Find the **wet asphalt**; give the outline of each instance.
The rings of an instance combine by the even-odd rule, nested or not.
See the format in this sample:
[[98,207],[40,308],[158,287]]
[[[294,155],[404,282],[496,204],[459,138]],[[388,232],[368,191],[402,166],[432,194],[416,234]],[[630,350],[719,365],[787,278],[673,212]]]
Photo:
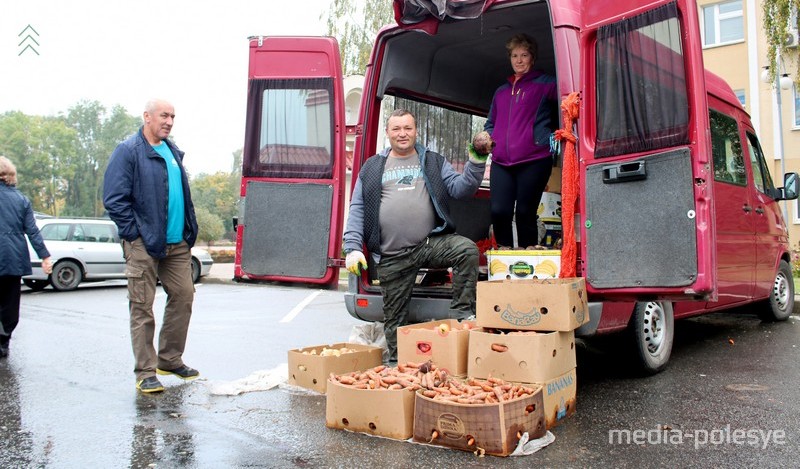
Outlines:
[[556,441],[534,455],[518,458],[477,457],[471,454],[325,428],[325,397],[283,387],[233,396],[213,395],[214,387],[284,363],[290,348],[345,341],[358,322],[345,312],[341,292],[283,285],[231,284],[226,271],[198,285],[185,362],[201,370],[204,378],[191,382],[162,376],[167,391],[157,395],[140,395],[134,389],[124,283],[106,283],[69,292],[23,292],[21,322],[12,342],[10,358],[0,361],[0,467],[438,467],[757,467],[798,467],[800,428],[800,317],[781,323],[762,323],[746,309],[676,322],[675,344],[669,368],[658,375],[645,378],[631,374],[625,364],[626,352],[619,337],[579,344],[577,413],[552,430]]

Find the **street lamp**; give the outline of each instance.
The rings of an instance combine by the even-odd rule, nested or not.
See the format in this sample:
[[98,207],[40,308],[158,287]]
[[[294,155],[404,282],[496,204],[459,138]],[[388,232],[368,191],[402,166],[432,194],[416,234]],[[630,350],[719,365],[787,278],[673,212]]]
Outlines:
[[[774,78],[773,89],[775,97],[775,102],[777,113],[776,123],[777,133],[777,153],[780,157],[781,179],[785,173],[785,160],[783,140],[782,107],[782,90],[787,90],[791,88],[793,81],[787,73],[780,74],[776,73]],[[760,77],[764,83],[770,83],[770,66],[765,66]],[[784,201],[783,208],[784,219],[789,223],[787,205],[786,201]]]

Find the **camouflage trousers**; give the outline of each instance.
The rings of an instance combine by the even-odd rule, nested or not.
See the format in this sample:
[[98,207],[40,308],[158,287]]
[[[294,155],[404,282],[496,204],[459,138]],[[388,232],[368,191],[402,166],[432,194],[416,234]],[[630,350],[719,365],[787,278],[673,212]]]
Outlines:
[[452,283],[453,295],[450,306],[450,317],[454,319],[464,319],[475,315],[476,287],[478,277],[479,251],[474,242],[460,235],[451,235],[431,236],[418,245],[393,256],[382,257],[377,270],[382,292],[385,324],[384,328],[390,360],[397,360],[397,328],[406,324],[412,292],[419,269],[423,267],[432,268],[445,268],[452,267]]

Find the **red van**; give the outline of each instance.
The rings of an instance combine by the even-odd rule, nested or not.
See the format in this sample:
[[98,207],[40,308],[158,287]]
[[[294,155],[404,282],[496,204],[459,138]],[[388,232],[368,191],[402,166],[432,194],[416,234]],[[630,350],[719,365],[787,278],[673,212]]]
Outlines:
[[[704,69],[696,1],[495,0],[477,14],[448,10],[437,17],[409,17],[402,26],[386,27],[378,34],[366,72],[352,157],[352,173],[383,147],[384,117],[392,108],[408,108],[417,116],[419,142],[448,157],[457,169],[466,162],[465,144],[483,126],[494,91],[511,71],[503,44],[514,34],[523,32],[537,39],[540,51],[534,66],[556,77],[559,96],[580,95],[580,114],[576,122],[578,190],[574,221],[577,249],[577,275],[586,278],[591,320],[577,331],[581,337],[629,330],[639,368],[650,373],[662,370],[670,357],[675,319],[752,303],[764,320],[785,320],[792,313],[794,294],[788,236],[779,201],[798,198],[798,174],[786,174],[781,189],[774,186],[767,161],[748,116],[727,83]],[[290,281],[335,285],[342,262],[340,248],[344,212],[345,152],[344,100],[338,47],[332,38],[251,38],[248,107],[235,272],[236,279]],[[350,276],[345,301],[350,315],[368,321],[382,321],[382,299],[371,267],[360,277]],[[490,226],[488,185],[468,201],[453,201],[451,207],[459,233],[479,242],[487,238]],[[425,281],[437,272],[421,272],[411,305],[411,321],[442,318],[447,312],[451,288],[446,282]],[[404,12],[402,0],[394,2]]]

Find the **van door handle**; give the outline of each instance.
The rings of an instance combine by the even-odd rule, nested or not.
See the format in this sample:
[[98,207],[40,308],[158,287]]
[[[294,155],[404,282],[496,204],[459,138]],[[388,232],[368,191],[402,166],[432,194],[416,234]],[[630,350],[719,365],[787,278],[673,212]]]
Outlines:
[[752,207],[750,205],[746,204],[744,204],[742,208],[745,213],[749,213],[752,211]]
[[638,162],[633,162],[610,165],[605,166],[602,168],[603,176],[603,182],[607,184],[641,180],[647,179],[645,161],[636,161]]
[[763,207],[757,207],[755,210],[756,213],[760,214],[764,214],[765,210],[764,211]]

